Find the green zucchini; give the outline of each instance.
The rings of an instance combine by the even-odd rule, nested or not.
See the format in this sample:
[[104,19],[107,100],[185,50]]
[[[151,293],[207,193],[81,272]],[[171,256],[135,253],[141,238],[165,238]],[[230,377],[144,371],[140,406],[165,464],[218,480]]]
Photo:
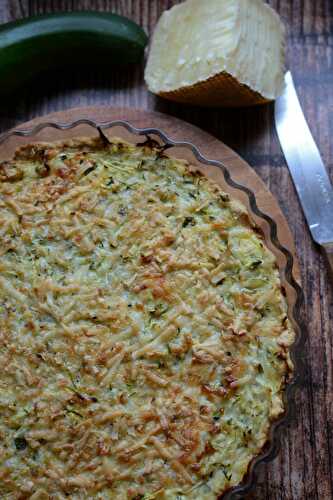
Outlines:
[[52,69],[69,67],[80,65],[83,72],[85,66],[100,65],[107,67],[114,64],[125,64],[136,63],[142,58],[147,41],[147,37],[143,29],[129,19],[112,13],[84,11],[42,15],[8,23],[0,26],[0,91],[13,91],[37,74]]

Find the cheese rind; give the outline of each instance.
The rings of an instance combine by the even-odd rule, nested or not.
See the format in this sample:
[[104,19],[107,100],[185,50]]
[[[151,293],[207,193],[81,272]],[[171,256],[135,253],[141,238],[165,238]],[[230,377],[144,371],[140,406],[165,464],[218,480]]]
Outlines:
[[273,100],[280,95],[283,89],[284,73],[284,47],[285,31],[277,13],[261,0],[210,0],[203,2],[199,0],[189,0],[168,10],[162,15],[155,30],[145,73],[145,77],[149,90],[166,98],[195,104],[237,106],[249,104],[257,104]]

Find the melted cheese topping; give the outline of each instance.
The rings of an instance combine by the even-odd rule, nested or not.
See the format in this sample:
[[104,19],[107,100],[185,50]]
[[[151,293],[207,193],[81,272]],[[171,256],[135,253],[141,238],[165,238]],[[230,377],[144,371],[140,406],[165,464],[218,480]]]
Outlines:
[[189,172],[186,163],[165,157],[157,148],[129,146],[116,141],[110,146],[97,140],[55,145],[32,145],[20,150],[12,161],[0,165],[0,369],[0,498],[5,499],[152,499],[211,499],[242,480],[252,458],[256,456],[266,441],[271,421],[283,411],[282,390],[291,366],[287,347],[293,340],[274,257],[250,224],[245,209],[205,178]]

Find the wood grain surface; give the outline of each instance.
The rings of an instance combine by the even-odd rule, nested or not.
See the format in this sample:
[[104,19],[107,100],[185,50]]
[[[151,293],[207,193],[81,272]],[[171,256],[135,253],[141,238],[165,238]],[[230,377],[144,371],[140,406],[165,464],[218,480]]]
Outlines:
[[[176,105],[157,99],[148,93],[143,82],[143,66],[120,70],[107,65],[103,70],[93,70],[88,63],[84,71],[58,72],[24,89],[10,102],[0,98],[0,132],[36,116],[75,106],[102,105],[140,108],[159,111],[181,118],[204,129],[225,142],[248,161],[277,198],[291,228],[300,260],[305,298],[304,319],[308,327],[307,356],[307,375],[301,391],[297,395],[297,418],[283,433],[281,452],[275,461],[262,467],[259,473],[256,491],[248,497],[254,500],[328,500],[333,498],[333,374],[332,370],[333,340],[333,277],[329,276],[324,258],[312,242],[274,131],[272,106],[255,109],[229,110],[208,110]],[[333,63],[333,0],[270,0],[270,4],[280,13],[288,29],[288,61],[294,75],[305,113],[329,171],[333,175]],[[150,33],[163,10],[179,2],[168,0],[0,0],[0,21],[4,22],[34,14],[64,10],[82,9],[109,10],[128,16],[140,24]]]

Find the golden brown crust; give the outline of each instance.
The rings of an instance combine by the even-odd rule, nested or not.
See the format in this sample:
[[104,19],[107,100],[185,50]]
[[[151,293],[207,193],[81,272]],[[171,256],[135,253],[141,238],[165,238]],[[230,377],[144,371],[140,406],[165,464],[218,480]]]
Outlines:
[[190,172],[187,163],[164,157],[155,148],[131,146],[118,140],[109,145],[99,139],[79,139],[64,143],[27,145],[16,152],[15,159],[1,167],[5,173],[0,184],[1,260],[0,267],[0,360],[5,369],[1,382],[0,404],[4,414],[0,434],[5,445],[0,448],[0,494],[11,499],[16,492],[32,497],[69,494],[73,498],[166,498],[211,499],[242,480],[252,459],[257,455],[267,439],[271,422],[283,412],[282,395],[286,377],[293,371],[288,349],[294,338],[274,258],[254,230],[244,207],[203,176]]

